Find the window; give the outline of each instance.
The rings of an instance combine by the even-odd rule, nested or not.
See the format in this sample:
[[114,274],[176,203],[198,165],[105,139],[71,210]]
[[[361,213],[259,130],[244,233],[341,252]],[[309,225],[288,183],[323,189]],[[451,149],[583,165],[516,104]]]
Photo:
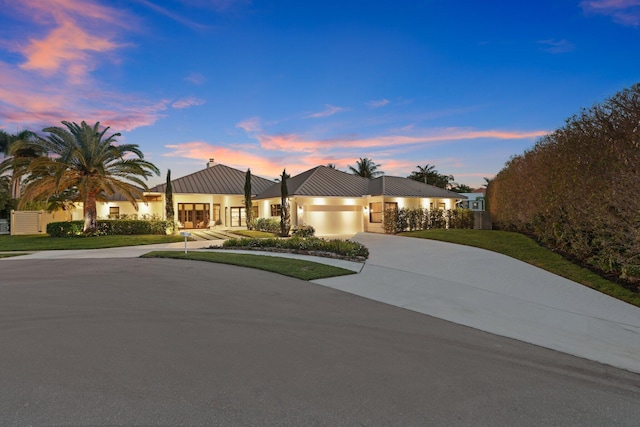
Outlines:
[[244,207],[231,207],[231,219],[230,217],[232,227],[239,227],[245,225],[246,225],[246,212]]
[[113,207],[109,207],[109,213],[108,217],[111,219],[118,219],[119,217],[119,207],[117,206]]
[[210,205],[203,203],[178,203],[178,221],[182,224],[184,228],[209,228],[210,212]]
[[370,223],[381,223],[382,221],[382,202],[375,202],[369,204],[369,213],[370,217],[369,219]]
[[391,210],[398,210],[398,203],[396,202],[385,202],[385,212]]
[[271,216],[274,217],[278,216],[277,217],[281,216],[281,204],[272,204],[271,207]]
[[259,210],[258,206],[252,206],[252,214],[254,221],[259,217]]
[[216,224],[221,223],[221,205],[219,204],[214,204],[213,207],[213,217],[212,219],[215,225]]
[[446,204],[444,203],[439,203],[438,205],[438,209],[441,209],[442,210],[446,209]]

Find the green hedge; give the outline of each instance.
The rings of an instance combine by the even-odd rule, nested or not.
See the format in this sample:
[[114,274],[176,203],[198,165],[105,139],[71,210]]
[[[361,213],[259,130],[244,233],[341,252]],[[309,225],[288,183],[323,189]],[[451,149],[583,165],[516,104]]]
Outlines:
[[280,233],[280,220],[271,218],[259,218],[255,221],[254,226],[256,230],[261,231],[277,234]]
[[640,122],[640,84],[635,84],[601,103],[593,106],[568,119],[565,125],[537,141],[534,147],[511,159],[490,183],[487,190],[487,203],[494,225],[502,230],[515,231],[535,237],[541,244],[601,273],[632,283],[635,288],[640,288],[640,166],[640,134],[637,127]]
[[[164,235],[167,231],[167,226],[171,223],[166,221],[156,220],[149,221],[143,220],[98,220],[96,232],[90,234],[94,236],[97,235]],[[84,220],[74,221],[54,222],[47,224],[47,233],[52,237],[67,237],[83,235]]]
[[405,231],[410,231],[432,229],[452,228],[457,229],[472,229],[474,225],[474,212],[468,209],[434,210],[419,208],[409,209],[403,208],[401,209],[392,209],[385,211],[383,221],[383,226],[385,233],[394,234]]
[[228,239],[223,243],[223,247],[271,248],[310,251],[328,252],[349,257],[360,257],[367,258],[369,254],[368,249],[363,245],[357,242],[336,239],[330,240],[326,240],[314,237],[306,238],[293,237],[288,239],[268,238],[270,239],[252,239],[248,238],[234,239]]

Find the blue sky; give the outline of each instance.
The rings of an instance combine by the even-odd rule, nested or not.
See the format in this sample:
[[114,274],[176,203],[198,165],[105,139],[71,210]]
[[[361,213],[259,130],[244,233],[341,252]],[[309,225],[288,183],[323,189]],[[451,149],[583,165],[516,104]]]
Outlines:
[[11,133],[59,125],[61,120],[99,122],[122,134],[120,141],[139,145],[147,158],[162,170],[162,177],[150,180],[151,185],[162,182],[169,167],[174,178],[204,168],[208,159],[274,179],[285,167],[291,175],[330,161],[343,170],[363,156],[373,159],[387,175],[406,176],[419,165],[434,164],[439,172],[454,175],[456,182],[478,187],[498,172],[509,158],[531,147],[540,136],[559,127],[567,118],[640,80],[640,0],[566,0],[526,2],[455,0],[408,1],[146,0],[123,1],[63,0],[0,0],[0,128]]

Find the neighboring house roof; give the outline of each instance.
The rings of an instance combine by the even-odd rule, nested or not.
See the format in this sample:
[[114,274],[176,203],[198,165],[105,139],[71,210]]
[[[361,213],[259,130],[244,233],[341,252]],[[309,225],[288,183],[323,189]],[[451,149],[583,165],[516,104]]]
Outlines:
[[481,188],[476,189],[471,192],[474,193],[480,193],[484,194],[486,193],[486,189],[485,187],[481,187]]
[[[220,164],[215,164],[205,169],[171,181],[173,193],[210,194],[244,194],[244,188],[246,172]],[[252,174],[251,184],[253,195],[259,194],[274,185],[274,181],[269,180]],[[167,184],[162,184],[149,189],[153,192],[164,192]]]
[[[373,179],[368,179],[324,166],[318,166],[287,180],[287,189],[290,196],[335,197],[361,197],[365,195],[379,196],[414,197],[454,198],[461,199],[467,198],[454,192],[406,178],[384,176]],[[257,196],[258,199],[281,197],[280,184],[276,184]]]

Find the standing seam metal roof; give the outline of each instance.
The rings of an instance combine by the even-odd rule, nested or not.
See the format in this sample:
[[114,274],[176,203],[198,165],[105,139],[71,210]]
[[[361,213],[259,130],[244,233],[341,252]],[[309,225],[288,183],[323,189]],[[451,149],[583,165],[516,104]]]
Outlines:
[[[171,181],[172,185],[172,189],[174,193],[208,194],[244,194],[245,176],[246,172],[220,164],[216,164],[205,169]],[[253,195],[259,194],[275,184],[275,182],[252,174],[251,182]],[[165,192],[166,183],[154,187],[149,191],[160,192]]]

